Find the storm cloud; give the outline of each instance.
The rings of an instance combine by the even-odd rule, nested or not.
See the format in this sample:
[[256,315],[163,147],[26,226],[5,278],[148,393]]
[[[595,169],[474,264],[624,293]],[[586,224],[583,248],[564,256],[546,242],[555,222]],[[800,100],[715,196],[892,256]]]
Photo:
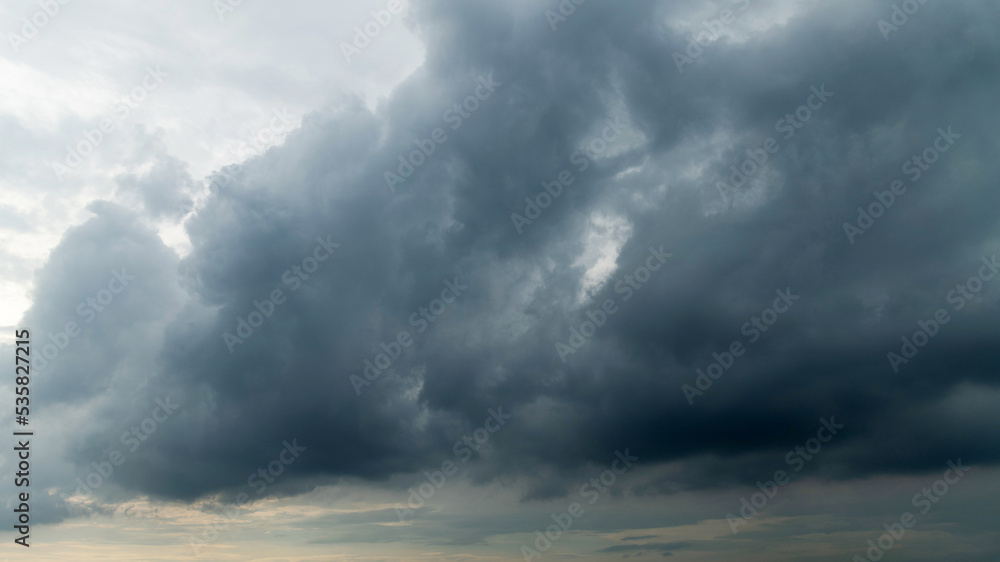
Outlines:
[[[32,384],[38,423],[65,443],[45,477],[62,494],[71,494],[111,449],[128,450],[122,436],[168,399],[179,405],[94,494],[110,502],[139,497],[190,502],[216,494],[228,501],[247,488],[247,474],[269,463],[293,439],[308,449],[268,491],[287,497],[347,481],[404,492],[398,476],[437,470],[498,407],[512,415],[462,474],[476,487],[517,482],[518,501],[571,501],[590,467],[605,467],[627,447],[648,473],[628,493],[661,499],[730,488],[768,477],[830,417],[845,428],[803,466],[810,483],[937,474],[951,458],[982,468],[1000,462],[998,411],[1000,248],[996,94],[1000,87],[997,5],[987,1],[928,2],[887,37],[878,25],[893,15],[893,1],[626,2],[413,2],[402,22],[425,46],[424,62],[374,107],[350,95],[308,112],[281,143],[239,163],[239,173],[194,201],[200,182],[151,135],[137,147],[133,170],[118,176],[119,194],[138,203],[94,202],[88,220],[67,231],[35,276],[32,304],[21,324],[32,327],[39,347],[50,341],[60,349]],[[702,546],[656,535],[599,550],[614,557],[647,551],[665,557]],[[160,239],[153,221],[182,215],[191,251],[182,256]],[[122,270],[135,277],[100,310],[87,304]],[[728,8],[736,19],[707,41],[693,40]],[[82,329],[63,349],[50,337],[72,320]],[[51,520],[73,513],[52,507]]]

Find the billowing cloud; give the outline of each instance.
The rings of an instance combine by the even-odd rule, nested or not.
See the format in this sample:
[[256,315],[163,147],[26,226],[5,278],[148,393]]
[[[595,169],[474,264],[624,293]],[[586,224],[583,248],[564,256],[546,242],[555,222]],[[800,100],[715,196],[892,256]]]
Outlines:
[[[216,493],[230,500],[293,439],[307,449],[270,489],[284,496],[347,480],[394,488],[397,475],[427,472],[466,454],[475,461],[466,476],[477,485],[517,482],[518,498],[527,502],[575,495],[578,476],[626,448],[640,457],[648,478],[630,483],[633,493],[658,497],[738,486],[770,474],[831,419],[844,428],[803,467],[811,479],[838,481],[934,473],[952,458],[982,467],[1000,461],[996,415],[1000,277],[996,146],[997,12],[989,2],[926,3],[886,40],[877,23],[893,14],[892,2],[636,2],[585,2],[555,20],[533,3],[427,1],[412,6],[406,23],[426,47],[425,62],[375,107],[347,96],[308,113],[282,143],[246,160],[194,208],[195,185],[185,165],[151,136],[130,170],[117,176],[119,195],[141,202],[132,208],[99,201],[87,223],[68,231],[37,275],[33,304],[22,324],[33,326],[39,347],[73,319],[82,329],[35,380],[39,417],[68,444],[51,484],[68,495],[112,450],[128,450],[125,434],[168,399],[179,405],[96,492],[103,497],[190,501]],[[624,541],[599,552],[669,556],[701,546],[650,534],[649,542]],[[163,243],[148,220],[186,215],[184,226],[192,251],[182,257]],[[512,416],[475,452],[475,434],[499,408]],[[98,293],[125,270],[135,277],[105,305]],[[738,11],[724,33],[697,23]]]

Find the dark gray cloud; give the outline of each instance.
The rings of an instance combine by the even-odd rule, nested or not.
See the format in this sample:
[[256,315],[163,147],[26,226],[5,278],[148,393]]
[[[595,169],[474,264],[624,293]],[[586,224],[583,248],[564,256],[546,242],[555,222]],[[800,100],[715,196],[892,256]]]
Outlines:
[[[511,477],[527,479],[526,498],[546,499],[570,492],[563,483],[588,463],[604,465],[613,451],[629,447],[646,465],[683,460],[682,469],[640,488],[648,494],[742,484],[781,467],[783,453],[814,435],[821,417],[834,416],[847,427],[807,470],[828,479],[933,471],[951,457],[985,465],[998,461],[995,402],[975,402],[976,391],[997,387],[997,280],[957,312],[945,295],[978,271],[981,258],[1000,252],[996,158],[997,10],[990,2],[929,3],[887,42],[875,25],[891,11],[891,1],[827,4],[755,3],[754,10],[792,11],[789,19],[747,39],[724,38],[706,47],[701,61],[679,73],[671,53],[686,49],[690,36],[667,25],[705,3],[636,1],[626,3],[586,2],[553,33],[540,7],[489,2],[426,2],[414,7],[412,26],[426,44],[426,62],[372,113],[357,99],[307,115],[283,145],[245,162],[237,180],[217,192],[186,223],[193,250],[181,260],[129,211],[101,203],[89,223],[68,232],[37,277],[35,304],[24,320],[43,332],[56,329],[120,267],[138,277],[56,360],[39,386],[40,414],[60,418],[77,408],[102,414],[67,431],[77,440],[69,456],[79,477],[166,394],[183,407],[120,468],[103,492],[187,499],[243,487],[248,475],[294,438],[309,449],[275,488],[289,494],[344,476],[380,480],[441,465],[457,440],[480,425],[488,409],[502,406],[515,416],[491,443],[490,459],[468,473],[478,483]],[[119,188],[139,194],[148,213],[183,213],[191,181],[182,163],[159,152],[150,170],[119,177]],[[897,374],[885,356],[942,307],[953,319]],[[358,397],[349,379],[404,329],[415,341]],[[724,200],[715,186],[770,136],[781,146],[739,192]],[[899,178],[909,187],[870,229],[850,243],[842,226]],[[278,287],[288,299],[231,354],[222,338]],[[690,406],[681,390],[737,339],[747,351]],[[510,218],[565,168],[575,179],[521,234]],[[608,298],[620,309],[564,363],[555,347]],[[439,126],[449,137],[392,193],[383,178]],[[801,298],[752,344],[740,328],[788,287]],[[914,183],[900,169],[949,126],[961,137]],[[409,318],[456,278],[469,288],[420,334]],[[581,170],[572,155],[618,116],[627,122],[620,139]],[[650,245],[674,254],[627,302],[614,286],[648,261]],[[835,94],[788,140],[775,123],[804,104],[821,84]],[[341,245],[293,292],[282,275],[312,255],[319,237]],[[491,75],[501,85],[454,129],[446,114]],[[619,244],[596,227],[612,223],[625,233],[608,278],[591,287],[593,257]],[[655,543],[611,548],[673,551],[687,545]]]

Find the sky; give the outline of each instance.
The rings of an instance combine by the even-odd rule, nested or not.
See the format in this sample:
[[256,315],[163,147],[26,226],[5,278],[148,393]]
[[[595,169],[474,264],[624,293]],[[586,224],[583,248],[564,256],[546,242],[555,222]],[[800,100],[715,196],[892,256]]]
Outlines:
[[[395,0],[271,3],[254,0],[186,0],[158,3],[11,0],[0,7],[0,264],[0,358],[13,369],[0,388],[11,435],[0,452],[5,518],[0,555],[12,560],[499,561],[572,560],[992,562],[1000,558],[1000,219],[997,95],[1000,90],[1000,4],[986,0],[625,0]],[[17,377],[18,348],[28,347],[31,374]]]

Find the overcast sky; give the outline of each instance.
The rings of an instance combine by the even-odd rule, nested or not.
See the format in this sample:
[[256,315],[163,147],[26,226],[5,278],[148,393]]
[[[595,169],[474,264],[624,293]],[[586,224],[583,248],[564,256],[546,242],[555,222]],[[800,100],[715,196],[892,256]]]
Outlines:
[[[999,128],[1000,5],[990,0],[627,0],[396,0],[277,3],[199,0],[154,4],[13,0],[0,7],[0,240],[0,357],[13,366],[16,329],[31,332],[31,544],[24,550],[8,525],[2,554],[18,560],[576,560],[781,561],[888,560],[990,562],[1000,559],[1000,322]],[[0,454],[7,521],[14,519],[14,440]],[[0,394],[14,406],[13,374]]]

